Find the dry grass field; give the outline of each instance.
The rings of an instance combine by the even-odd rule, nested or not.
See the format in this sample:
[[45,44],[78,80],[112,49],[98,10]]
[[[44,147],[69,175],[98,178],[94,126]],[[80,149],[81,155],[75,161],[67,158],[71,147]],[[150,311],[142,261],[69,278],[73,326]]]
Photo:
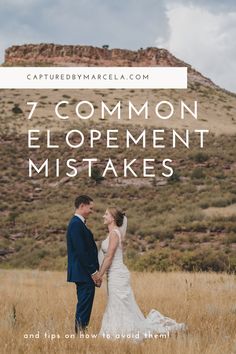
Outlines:
[[[0,270],[0,307],[1,311],[0,346],[2,354],[27,353],[86,353],[90,354],[100,353],[107,354],[112,352],[118,354],[130,353],[189,354],[231,354],[236,353],[236,339],[235,335],[236,323],[236,306],[235,302],[236,284],[236,276],[223,273],[186,273],[182,272],[164,273],[157,272],[151,273],[132,273],[132,284],[136,299],[145,316],[154,307],[164,314],[177,320],[188,324],[188,332],[176,335],[172,335],[168,338],[149,339],[139,343],[133,343],[127,340],[111,341],[101,338],[97,339],[91,338],[92,334],[98,333],[106,301],[106,281],[96,293],[89,332],[90,338],[85,339],[69,337],[65,339],[66,335],[73,335],[73,326],[76,297],[74,284],[67,283],[65,272],[60,272],[29,270]],[[30,334],[35,334],[36,338],[23,338]]]

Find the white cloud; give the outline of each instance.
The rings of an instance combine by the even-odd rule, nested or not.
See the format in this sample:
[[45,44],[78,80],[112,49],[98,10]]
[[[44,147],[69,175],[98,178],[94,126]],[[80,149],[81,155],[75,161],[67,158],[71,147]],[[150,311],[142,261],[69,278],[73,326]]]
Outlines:
[[235,80],[236,74],[236,48],[235,44],[236,32],[236,12],[212,13],[209,9],[189,4],[190,5],[171,3],[167,8],[166,14],[168,19],[169,29],[169,33],[168,38],[157,38],[156,43],[157,47],[164,47],[171,51],[176,56],[190,64],[202,73],[210,78],[219,85],[232,91],[236,91],[236,84]]

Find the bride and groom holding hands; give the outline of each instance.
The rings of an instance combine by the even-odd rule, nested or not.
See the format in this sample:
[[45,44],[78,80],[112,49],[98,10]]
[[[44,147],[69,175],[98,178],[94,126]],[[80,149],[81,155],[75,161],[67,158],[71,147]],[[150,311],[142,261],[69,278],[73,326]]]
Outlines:
[[130,338],[138,335],[139,340],[145,338],[147,333],[158,333],[165,334],[174,331],[185,330],[187,326],[183,323],[178,323],[174,320],[163,315],[156,310],[152,309],[149,313],[147,317],[144,316],[136,302],[130,283],[130,275],[129,271],[123,262],[123,242],[126,234],[127,224],[127,219],[124,213],[115,207],[108,207],[103,217],[104,221],[108,228],[108,236],[102,241],[99,253],[95,242],[93,234],[85,224],[89,216],[93,211],[94,204],[93,199],[86,195],[80,195],[75,200],[75,213],[69,223],[67,230],[67,246],[68,258],[67,281],[76,283],[77,301],[75,320],[75,332],[82,331],[84,332],[88,326],[92,309],[96,287],[100,287],[102,283],[104,274],[107,274],[107,303],[105,311],[103,315],[102,323],[99,335],[108,338],[115,339],[121,336]]

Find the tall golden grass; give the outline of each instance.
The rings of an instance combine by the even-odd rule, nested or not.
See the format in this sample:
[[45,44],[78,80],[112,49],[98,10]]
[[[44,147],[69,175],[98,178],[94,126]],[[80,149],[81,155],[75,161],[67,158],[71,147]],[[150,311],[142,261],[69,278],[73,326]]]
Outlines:
[[[75,285],[67,282],[65,273],[60,272],[29,270],[0,270],[0,307],[1,311],[0,338],[0,350],[1,354],[27,353],[85,353],[89,354],[100,353],[106,354],[111,353],[122,354],[126,353],[193,354],[202,353],[211,354],[236,353],[236,296],[236,275],[209,273],[185,273],[181,272],[165,273],[132,273],[132,284],[136,299],[142,311],[146,314],[153,308],[158,309],[162,314],[188,324],[188,332],[173,334],[168,338],[149,339],[137,344],[127,340],[120,340],[112,341],[101,338],[95,339],[68,338],[64,336],[74,334],[74,316],[76,301]],[[90,323],[89,334],[95,334],[99,331],[106,302],[106,283],[105,280],[101,288],[97,289]],[[39,338],[24,338],[30,334],[39,334]],[[53,334],[61,337],[52,339]]]

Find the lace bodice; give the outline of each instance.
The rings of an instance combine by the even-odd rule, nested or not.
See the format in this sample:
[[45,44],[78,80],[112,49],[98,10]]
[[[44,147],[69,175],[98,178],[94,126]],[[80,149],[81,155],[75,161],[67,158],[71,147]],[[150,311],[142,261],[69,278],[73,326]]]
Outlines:
[[[111,266],[110,267],[108,271],[119,268],[124,266],[123,259],[123,255],[122,240],[120,232],[118,229],[113,229],[117,234],[119,238],[119,243],[114,255]],[[108,250],[109,242],[109,233],[106,239],[102,241],[99,257],[99,262],[101,265],[102,261]]]

